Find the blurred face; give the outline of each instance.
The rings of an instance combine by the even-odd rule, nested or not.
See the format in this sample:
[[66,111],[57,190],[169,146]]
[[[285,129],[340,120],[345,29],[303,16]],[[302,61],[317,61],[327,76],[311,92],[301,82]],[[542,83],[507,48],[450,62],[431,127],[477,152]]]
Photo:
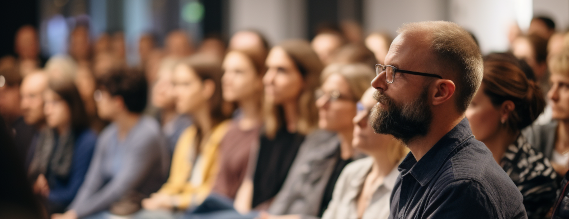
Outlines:
[[30,125],[39,125],[44,122],[45,117],[44,114],[44,106],[43,93],[47,86],[47,79],[44,75],[35,74],[29,76],[24,79],[20,88],[21,98],[20,104],[23,116],[26,123]]
[[174,91],[176,103],[176,110],[178,113],[191,114],[196,112],[198,108],[206,103],[208,99],[202,92],[204,84],[202,82],[193,70],[184,65],[176,65],[174,72]]
[[189,56],[192,52],[192,47],[189,40],[187,35],[181,32],[173,32],[175,33],[171,33],[167,39],[166,44],[166,49],[167,51],[169,56],[178,57],[182,58],[183,57]]
[[536,34],[545,39],[548,39],[552,35],[554,31],[551,31],[543,21],[539,20],[532,20],[528,29],[528,34]]
[[353,119],[354,128],[352,144],[354,148],[356,148],[364,152],[368,153],[375,150],[386,150],[389,149],[383,146],[388,145],[387,143],[393,140],[393,136],[381,134],[376,134],[373,129],[369,122],[369,117],[370,113],[373,108],[377,103],[373,96],[374,89],[370,87],[362,97],[358,110],[357,115]]
[[304,84],[302,76],[293,61],[283,49],[279,47],[274,47],[270,52],[267,58],[266,63],[268,69],[263,79],[266,100],[274,104],[281,104],[292,101],[296,102],[302,91]]
[[483,91],[485,85],[482,85],[473,98],[470,104],[465,113],[468,119],[473,133],[476,139],[483,142],[494,137],[498,132],[500,128],[501,124],[501,118],[500,109],[495,107],[492,103],[490,99]]
[[71,120],[70,111],[68,104],[63,100],[56,93],[51,90],[46,90],[44,93],[45,104],[44,107],[44,111],[46,118],[46,122],[49,127],[55,128],[64,127],[69,125]]
[[20,92],[19,94],[20,89],[19,86],[8,86],[4,85],[6,86],[0,87],[0,112],[3,115],[10,117],[15,117],[19,116],[21,112],[20,105]]
[[338,74],[332,74],[325,80],[317,94],[318,97],[316,103],[319,111],[319,123],[318,121],[319,128],[335,132],[352,132],[353,127],[352,120],[356,113],[356,103],[354,98],[350,91],[350,87],[344,78]]
[[569,120],[569,77],[554,73],[552,73],[550,77],[551,87],[548,93],[548,98],[550,99],[550,103],[552,107],[552,118],[558,120],[564,121]]
[[120,102],[119,97],[115,97],[111,96],[109,92],[104,90],[96,90],[94,93],[94,98],[96,102],[97,109],[97,113],[100,119],[111,121],[114,120],[114,116],[118,110]]
[[36,31],[30,27],[24,27],[17,32],[16,38],[15,49],[19,56],[24,59],[36,59],[39,53],[39,43]]
[[90,46],[89,33],[87,28],[81,27],[73,31],[70,37],[70,52],[72,56],[78,60],[85,60],[89,58]]
[[264,46],[262,41],[256,33],[245,31],[241,31],[236,33],[231,37],[228,47],[228,49],[232,50],[233,49],[243,50],[264,51]]
[[223,99],[229,102],[236,102],[253,97],[261,93],[263,88],[262,80],[258,74],[252,62],[245,54],[238,52],[231,52],[226,55],[223,65],[224,73],[222,77],[222,89]]
[[331,60],[330,60],[333,52],[338,49],[341,45],[341,40],[337,37],[331,34],[320,34],[313,39],[312,44],[311,42],[312,47],[317,54],[321,61],[326,64],[329,64]]
[[384,60],[389,48],[386,44],[384,39],[381,36],[377,35],[369,35],[365,40],[365,44],[367,48],[373,52],[375,56],[379,63],[384,63]]
[[175,108],[174,88],[173,86],[172,75],[173,73],[165,69],[162,69],[163,72],[159,72],[159,77],[154,86],[152,90],[152,104],[157,107],[163,109],[171,109]]
[[522,59],[527,62],[527,63],[532,69],[537,78],[541,78],[543,75],[543,73],[536,59],[536,55],[531,44],[529,40],[525,38],[520,37],[515,40],[514,41],[512,45],[512,51],[515,56],[519,59]]

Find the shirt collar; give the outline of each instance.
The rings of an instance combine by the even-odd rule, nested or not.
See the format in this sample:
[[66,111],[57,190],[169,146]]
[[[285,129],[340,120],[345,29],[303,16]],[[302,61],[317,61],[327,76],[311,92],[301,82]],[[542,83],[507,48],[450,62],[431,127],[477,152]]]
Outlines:
[[427,185],[436,174],[440,168],[446,161],[451,153],[464,142],[472,137],[473,137],[468,120],[465,118],[445,135],[417,162],[411,152],[405,158],[398,168],[402,175],[410,174],[423,186]]

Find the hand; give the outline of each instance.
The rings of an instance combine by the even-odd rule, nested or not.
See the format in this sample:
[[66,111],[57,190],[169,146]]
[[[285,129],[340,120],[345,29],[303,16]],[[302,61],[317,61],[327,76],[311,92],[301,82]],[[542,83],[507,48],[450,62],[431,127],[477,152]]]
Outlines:
[[51,219],[78,219],[78,217],[75,211],[74,210],[70,210],[62,214],[53,214],[51,217]]
[[47,197],[48,196],[50,191],[47,179],[45,177],[43,174],[40,174],[35,182],[33,186],[34,193],[42,195],[43,197]]
[[255,219],[300,219],[302,218],[298,215],[271,215],[265,212],[261,212],[257,218]]
[[173,197],[172,197],[168,195],[157,193],[153,193],[150,198],[144,199],[142,201],[142,207],[147,210],[169,209],[173,207]]

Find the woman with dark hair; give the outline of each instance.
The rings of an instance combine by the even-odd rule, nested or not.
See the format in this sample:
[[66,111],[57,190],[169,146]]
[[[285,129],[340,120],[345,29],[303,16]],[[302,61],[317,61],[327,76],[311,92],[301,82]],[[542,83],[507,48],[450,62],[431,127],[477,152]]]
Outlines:
[[466,112],[474,135],[479,140],[486,144],[494,156],[496,162],[500,164],[523,194],[525,207],[529,218],[544,218],[552,206],[555,200],[558,184],[556,180],[557,176],[548,159],[540,152],[534,150],[520,130],[528,126],[543,112],[545,104],[541,89],[532,81],[528,80],[522,70],[510,61],[484,61],[484,73],[482,83]]
[[49,213],[63,213],[74,198],[83,182],[93,154],[97,137],[95,133],[88,128],[87,114],[77,88],[72,81],[52,79],[49,83],[49,87],[44,93],[44,112],[46,116],[46,122],[49,128],[42,131],[39,135],[38,142],[30,167],[29,174],[34,182],[34,190],[46,198]]
[[99,117],[113,122],[103,130],[99,136],[93,158],[86,176],[85,181],[65,214],[56,214],[52,216],[53,219],[64,218],[106,218],[110,215],[129,215],[139,210],[141,200],[157,190],[166,178],[169,158],[165,139],[161,132],[159,124],[154,119],[141,115],[146,105],[148,91],[146,80],[141,72],[133,70],[113,69],[99,78],[99,87],[94,96],[97,106]]
[[222,100],[221,85],[221,63],[217,62],[215,58],[203,55],[195,55],[176,65],[173,76],[176,102],[176,109],[178,113],[189,115],[193,118],[194,124],[185,130],[181,135],[177,143],[174,153],[169,177],[167,181],[158,192],[152,194],[150,198],[144,199],[142,203],[145,210],[136,217],[143,218],[170,218],[182,212],[172,211],[172,209],[184,210],[199,205],[210,193],[218,171],[219,144],[227,131],[230,123],[228,119],[231,113],[227,111],[226,103]]

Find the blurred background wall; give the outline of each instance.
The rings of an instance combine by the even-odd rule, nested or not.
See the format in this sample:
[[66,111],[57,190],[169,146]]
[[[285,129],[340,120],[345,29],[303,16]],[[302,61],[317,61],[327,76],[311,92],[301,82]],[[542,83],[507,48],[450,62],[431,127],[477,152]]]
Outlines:
[[[458,23],[476,35],[480,43],[483,53],[507,50],[507,34],[509,26],[515,22],[524,30],[534,15],[546,15],[554,19],[559,30],[565,30],[569,25],[569,0],[392,0],[20,0],[16,1],[0,1],[0,15],[3,19],[0,34],[0,56],[13,53],[13,40],[16,29],[25,24],[30,24],[40,29],[43,56],[47,56],[66,52],[69,31],[76,25],[83,24],[90,26],[90,34],[93,41],[103,33],[114,33],[122,31],[126,40],[127,53],[136,54],[138,39],[142,34],[149,33],[156,37],[157,42],[162,42],[166,34],[171,30],[182,29],[188,32],[197,43],[206,36],[217,36],[225,39],[239,29],[255,29],[265,34],[272,44],[288,38],[302,38],[311,39],[319,28],[339,25],[346,21],[356,22],[362,25],[364,34],[374,31],[387,31],[395,36],[397,28],[406,22],[429,20],[448,20]],[[129,63],[137,64],[136,55],[129,55]]]

